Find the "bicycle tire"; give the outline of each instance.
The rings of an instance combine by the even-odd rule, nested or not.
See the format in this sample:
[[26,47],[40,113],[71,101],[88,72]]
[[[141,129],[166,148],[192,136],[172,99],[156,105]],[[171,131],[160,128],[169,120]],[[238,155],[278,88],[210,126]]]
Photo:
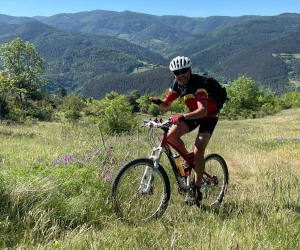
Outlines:
[[152,184],[150,194],[145,194],[139,191],[142,175],[144,174],[146,167],[149,167],[147,173],[147,181],[154,167],[153,160],[146,158],[138,158],[124,165],[119,171],[112,184],[111,191],[111,196],[114,208],[118,218],[125,222],[132,224],[146,223],[152,220],[160,218],[167,208],[170,197],[170,181],[163,167],[159,165]]
[[151,147],[155,147],[158,146],[162,139],[162,138],[161,134],[157,134],[157,128],[151,127],[153,128],[149,128],[148,135],[148,142]]
[[227,190],[229,178],[228,168],[226,163],[224,159],[220,155],[216,154],[210,154],[205,157],[205,172],[209,175],[214,177],[218,181],[213,185],[207,175],[204,174],[201,186],[205,186],[201,190],[203,195],[201,204],[211,206],[216,204],[220,204],[223,200]]

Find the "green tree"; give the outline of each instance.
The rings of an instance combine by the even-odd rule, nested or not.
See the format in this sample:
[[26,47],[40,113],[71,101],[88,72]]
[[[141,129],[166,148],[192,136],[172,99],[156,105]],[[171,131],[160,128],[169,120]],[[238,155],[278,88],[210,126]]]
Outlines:
[[232,119],[236,119],[240,117],[247,118],[251,118],[255,117],[256,113],[259,109],[260,105],[258,98],[260,94],[259,90],[255,87],[254,83],[251,78],[247,78],[242,76],[235,80],[229,88],[227,88],[228,96],[230,100],[225,104],[222,110],[222,114],[226,116],[227,118]]
[[175,100],[172,104],[170,108],[171,113],[182,113],[186,111],[187,109],[187,108],[183,101],[181,101],[181,98],[180,100],[179,98]]
[[257,116],[259,117],[263,117],[267,115],[271,115],[285,108],[283,107],[285,106],[283,100],[277,96],[274,95],[271,91],[267,90],[264,91],[262,91],[258,97],[258,100],[260,108]]
[[4,63],[4,72],[9,79],[11,79],[14,85],[17,98],[23,112],[23,118],[26,118],[27,103],[31,96],[36,94],[34,93],[48,82],[44,79],[39,76],[44,70],[44,59],[40,57],[37,51],[34,46],[28,42],[23,42],[20,38],[16,38],[9,43],[2,44],[0,48],[0,56]]
[[77,96],[73,95],[70,95],[63,98],[62,99],[62,103],[59,108],[59,110],[63,112],[65,118],[70,122],[75,122],[79,119],[81,118],[81,113],[86,106],[86,104],[83,99]]
[[8,114],[7,104],[6,101],[7,97],[11,91],[12,91],[14,87],[11,80],[7,78],[4,78],[4,77],[1,71],[0,72],[0,122],[2,122],[2,117],[3,117],[7,114]]
[[98,100],[93,100],[87,104],[88,106],[85,112],[89,119],[100,124],[102,131],[109,134],[116,134],[127,133],[132,130],[136,123],[135,117],[132,111],[133,108],[128,101],[127,96],[123,95],[119,95],[114,92],[110,92],[112,93],[106,94],[105,98]]
[[131,131],[133,123],[134,124],[135,123],[134,118],[132,111],[132,107],[128,102],[125,95],[121,95],[116,98],[108,102],[105,108],[104,112],[105,116],[104,115],[105,127],[105,131],[111,133],[117,133],[117,134]]
[[140,98],[140,94],[138,90],[133,90],[135,91],[131,91],[129,95],[126,96],[129,103],[133,108],[133,112],[139,112],[140,109],[139,108],[137,101],[138,98]]
[[106,94],[105,99],[110,100],[112,100],[118,97],[120,95],[116,92],[114,91],[110,91],[112,92]]
[[154,96],[151,94],[146,94],[144,95],[139,97],[136,101],[138,103],[139,109],[142,113],[148,113],[149,105],[150,107],[151,101],[149,99],[150,96]]
[[114,134],[114,133],[118,134],[131,131],[132,128],[135,123],[134,116],[132,111],[133,107],[129,104],[127,99],[125,95],[119,95],[115,98],[111,100],[109,99],[110,95],[106,95],[106,97],[101,102],[100,106],[102,111],[98,112],[101,114],[100,121],[102,127],[105,133]]
[[152,103],[149,107],[148,112],[151,116],[156,117],[160,115],[161,114],[161,110],[159,109],[157,105]]
[[284,102],[288,108],[296,108],[300,107],[300,93],[298,92],[289,92],[285,94],[284,93],[283,100]]
[[63,88],[59,88],[58,95],[60,98],[67,96],[67,92],[65,88],[61,87]]

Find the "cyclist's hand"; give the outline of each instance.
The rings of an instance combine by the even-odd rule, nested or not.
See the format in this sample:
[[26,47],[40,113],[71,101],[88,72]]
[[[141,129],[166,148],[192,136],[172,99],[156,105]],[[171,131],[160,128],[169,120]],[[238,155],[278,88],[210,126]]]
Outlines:
[[171,121],[173,124],[177,124],[177,123],[185,120],[185,117],[182,115],[176,115],[178,116],[173,116],[171,117]]
[[162,102],[163,101],[158,98],[152,97],[148,98],[152,101],[151,102],[157,105],[160,105]]

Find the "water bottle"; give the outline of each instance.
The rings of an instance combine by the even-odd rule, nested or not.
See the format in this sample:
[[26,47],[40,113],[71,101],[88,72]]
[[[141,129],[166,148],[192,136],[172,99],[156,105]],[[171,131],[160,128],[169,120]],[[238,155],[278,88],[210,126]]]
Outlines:
[[174,158],[175,163],[179,171],[181,176],[185,176],[185,173],[182,160],[179,154],[177,154],[173,156]]

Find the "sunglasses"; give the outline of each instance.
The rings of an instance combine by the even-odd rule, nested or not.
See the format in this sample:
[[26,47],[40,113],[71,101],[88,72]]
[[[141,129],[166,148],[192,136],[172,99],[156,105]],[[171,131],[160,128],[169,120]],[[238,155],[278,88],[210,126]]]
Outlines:
[[177,70],[173,71],[173,73],[176,77],[177,76],[181,74],[186,74],[189,70],[191,68],[183,68],[185,69]]

